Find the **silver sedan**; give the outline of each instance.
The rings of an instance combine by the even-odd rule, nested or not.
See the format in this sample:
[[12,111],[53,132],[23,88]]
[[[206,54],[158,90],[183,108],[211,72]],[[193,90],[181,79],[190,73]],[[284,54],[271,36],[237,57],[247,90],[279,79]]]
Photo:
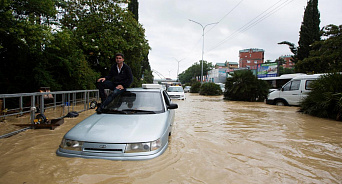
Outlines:
[[179,105],[173,104],[165,90],[154,85],[147,86],[143,88],[131,88],[113,100],[108,106],[103,109],[102,114],[94,114],[89,117],[78,124],[65,134],[56,154],[60,156],[71,157],[96,158],[114,160],[143,160],[155,158],[163,153],[166,149],[168,145],[171,133],[175,115],[175,110]]

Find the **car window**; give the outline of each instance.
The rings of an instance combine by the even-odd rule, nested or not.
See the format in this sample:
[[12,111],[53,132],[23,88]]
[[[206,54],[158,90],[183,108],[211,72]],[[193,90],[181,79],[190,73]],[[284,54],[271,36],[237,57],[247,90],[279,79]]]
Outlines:
[[291,82],[291,81],[287,83],[283,88],[284,91],[289,91],[290,90]]
[[286,84],[283,88],[284,91],[288,91],[299,90],[300,84],[301,81],[299,80],[293,80],[295,81],[291,81]]
[[164,111],[161,94],[157,91],[145,91],[129,92],[127,91],[122,94],[116,97],[105,109],[110,110],[119,110],[117,111],[130,109],[133,110],[140,110],[153,111],[157,113],[164,112]]
[[312,90],[312,89],[311,85],[314,80],[307,80],[305,84],[305,89],[308,90]]
[[300,84],[301,81],[299,80],[296,80],[292,81],[292,82],[290,90],[292,91],[293,90],[299,90]]
[[169,92],[183,92],[183,88],[180,86],[178,87],[170,87],[166,90]]
[[168,95],[166,91],[163,91],[163,94],[166,105],[170,105],[171,103],[170,97]]

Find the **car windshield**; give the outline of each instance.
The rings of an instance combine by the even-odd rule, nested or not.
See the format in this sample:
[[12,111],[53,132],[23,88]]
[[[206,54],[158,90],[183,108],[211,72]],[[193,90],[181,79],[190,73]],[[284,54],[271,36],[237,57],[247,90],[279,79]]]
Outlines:
[[183,88],[179,86],[180,87],[169,87],[167,91],[170,92],[183,92]]
[[145,91],[137,91],[135,92],[127,91],[122,94],[118,96],[107,106],[103,109],[103,113],[109,113],[130,114],[151,114],[164,112],[164,110],[161,95],[159,92]]

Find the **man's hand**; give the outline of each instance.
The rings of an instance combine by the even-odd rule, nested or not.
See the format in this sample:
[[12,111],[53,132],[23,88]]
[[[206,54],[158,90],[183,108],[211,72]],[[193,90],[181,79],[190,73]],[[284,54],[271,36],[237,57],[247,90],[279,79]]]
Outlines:
[[119,86],[116,86],[116,90],[117,89],[121,90],[125,88],[121,85],[117,85]]
[[100,78],[96,81],[99,82],[103,82],[107,79],[105,78]]

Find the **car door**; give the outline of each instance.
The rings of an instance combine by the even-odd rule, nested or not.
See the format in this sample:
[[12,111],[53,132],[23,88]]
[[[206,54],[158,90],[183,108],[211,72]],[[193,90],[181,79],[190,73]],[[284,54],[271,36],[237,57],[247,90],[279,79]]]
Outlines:
[[163,93],[164,101],[166,105],[166,112],[168,115],[168,121],[170,124],[170,131],[171,131],[174,120],[175,114],[175,110],[173,109],[167,109],[167,105],[168,107],[172,102],[168,95],[168,94],[164,89]]
[[301,92],[300,88],[301,84],[301,80],[291,80],[293,81],[289,81],[282,89],[281,94],[280,92],[280,97],[284,99],[288,102],[289,105],[299,105],[299,102],[301,98]]

